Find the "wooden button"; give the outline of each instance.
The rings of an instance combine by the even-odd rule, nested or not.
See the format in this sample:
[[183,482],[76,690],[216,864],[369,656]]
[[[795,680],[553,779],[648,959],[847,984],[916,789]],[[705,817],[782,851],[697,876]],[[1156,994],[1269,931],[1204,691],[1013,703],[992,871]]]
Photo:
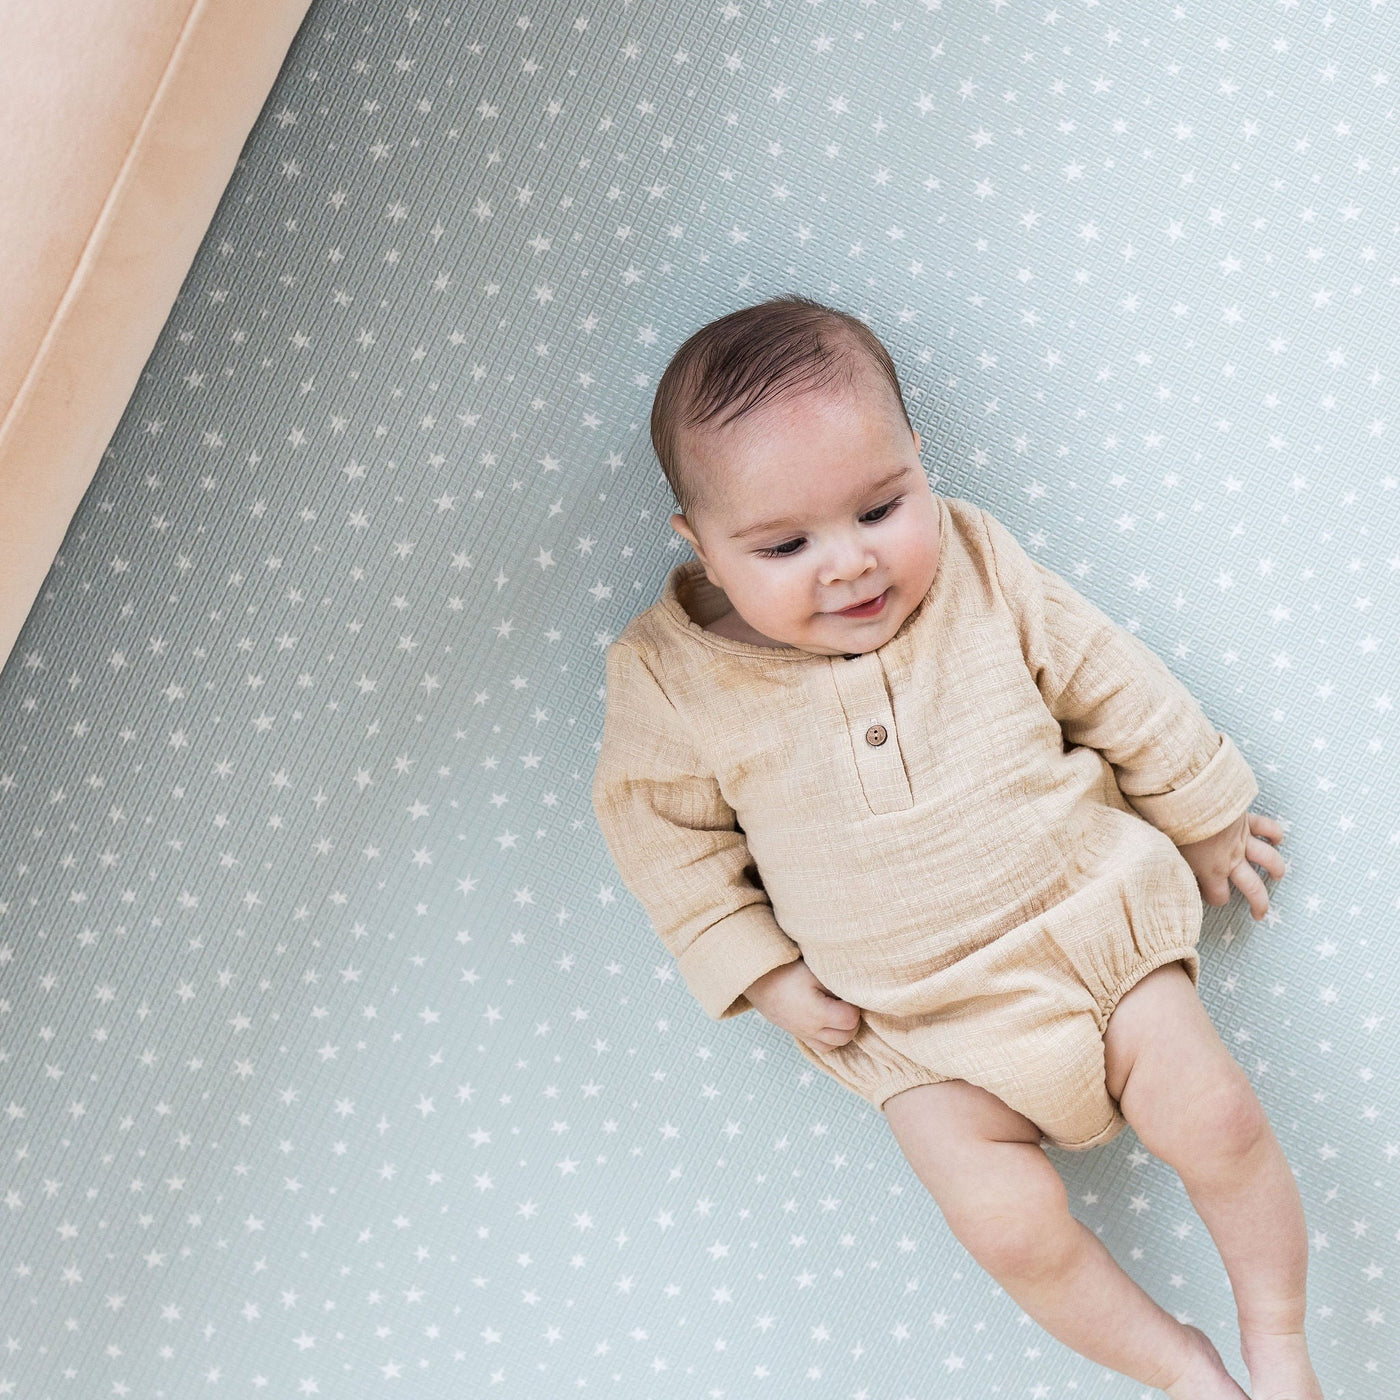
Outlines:
[[888,734],[885,727],[879,724],[873,724],[865,732],[866,742],[873,747],[877,747],[885,743]]

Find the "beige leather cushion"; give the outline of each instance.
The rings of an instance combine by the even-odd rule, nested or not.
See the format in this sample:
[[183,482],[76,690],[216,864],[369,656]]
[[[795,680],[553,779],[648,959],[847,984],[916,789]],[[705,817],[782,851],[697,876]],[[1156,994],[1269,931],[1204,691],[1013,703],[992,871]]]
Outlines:
[[0,667],[4,664],[155,342],[310,0],[0,0],[0,340]]

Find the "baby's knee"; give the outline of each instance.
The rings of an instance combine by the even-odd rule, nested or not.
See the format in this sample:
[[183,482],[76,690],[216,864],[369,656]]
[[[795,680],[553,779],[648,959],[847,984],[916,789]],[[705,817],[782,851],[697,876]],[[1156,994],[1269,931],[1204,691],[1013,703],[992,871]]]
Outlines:
[[1269,1128],[1266,1114],[1246,1075],[1242,1070],[1223,1078],[1221,1082],[1199,1095],[1189,1110],[1190,1137],[1192,1145],[1188,1153],[1200,1163],[1221,1162],[1227,1166],[1250,1153]]
[[1061,1177],[1040,1148],[1024,1143],[998,1144],[1006,1152],[1008,1170],[999,1176],[985,1171],[939,1206],[951,1230],[972,1256],[994,1276],[1024,1276],[1057,1270],[1072,1243],[1067,1192]]

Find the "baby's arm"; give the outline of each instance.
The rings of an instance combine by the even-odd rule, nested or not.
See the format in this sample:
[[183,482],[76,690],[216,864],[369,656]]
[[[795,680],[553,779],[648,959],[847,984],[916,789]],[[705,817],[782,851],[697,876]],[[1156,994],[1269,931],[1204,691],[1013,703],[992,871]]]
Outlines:
[[1260,791],[1251,769],[1228,736],[1215,728],[1191,694],[1147,645],[1116,623],[1051,569],[1030,558],[1006,528],[984,510],[998,582],[1017,623],[1026,661],[1045,701],[1070,743],[1100,750],[1113,767],[1120,791],[1137,813],[1170,836],[1178,846],[1198,842],[1238,822]]
[[591,789],[595,815],[623,882],[642,905],[692,993],[712,1020],[726,1019],[751,1009],[746,989],[772,969],[801,958],[800,948],[779,927],[766,892],[747,878],[746,869],[754,863],[736,819],[680,717],[639,651],[616,641],[606,652],[606,708],[600,754]]

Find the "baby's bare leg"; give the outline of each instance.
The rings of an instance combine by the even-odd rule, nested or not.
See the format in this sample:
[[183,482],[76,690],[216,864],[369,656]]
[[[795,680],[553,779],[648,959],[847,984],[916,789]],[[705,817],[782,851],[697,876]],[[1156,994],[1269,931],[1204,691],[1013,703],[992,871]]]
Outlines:
[[905,1090],[885,1101],[884,1111],[903,1153],[938,1205],[955,1236],[1029,1316],[1066,1345],[1090,1359],[1181,1400],[1242,1400],[1244,1393],[1234,1383],[1203,1332],[1179,1324],[1122,1270],[1095,1235],[1069,1213],[1064,1183],[1040,1146],[1037,1127],[990,1093],[959,1079]]
[[1221,1041],[1182,965],[1175,963],[1156,970],[1127,993],[1113,1013],[1105,1035],[1107,1086],[1146,1148],[1176,1169],[1195,1207],[1216,1243],[1235,1294],[1243,1353],[1256,1399],[1321,1400],[1322,1390],[1308,1358],[1304,1332],[1308,1254],[1304,1213],[1295,1179],[1247,1076]]

